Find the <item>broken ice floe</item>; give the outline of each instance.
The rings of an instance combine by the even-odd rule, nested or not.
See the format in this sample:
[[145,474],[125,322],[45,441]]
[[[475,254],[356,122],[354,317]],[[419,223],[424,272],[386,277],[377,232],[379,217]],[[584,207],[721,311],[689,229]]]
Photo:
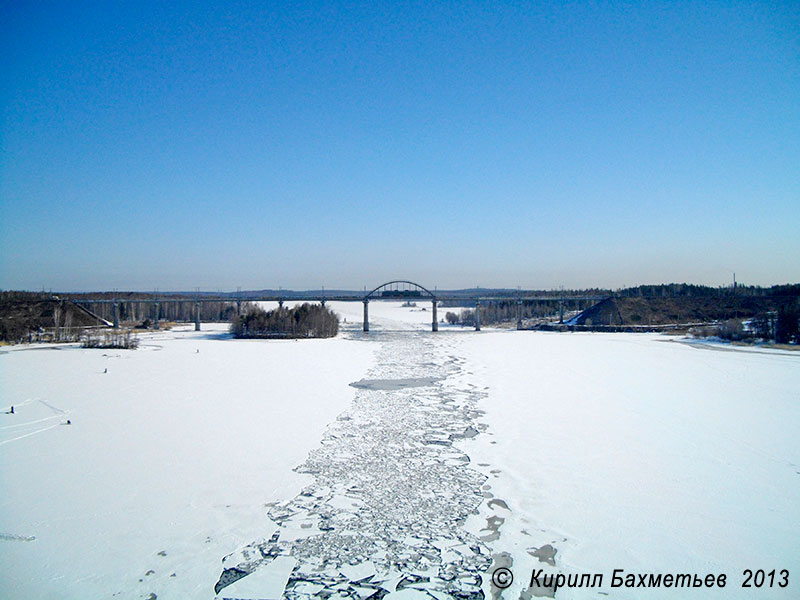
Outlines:
[[[256,541],[223,559],[223,571],[214,590],[223,598],[321,598],[434,600],[483,598],[481,577],[493,560],[486,546],[462,526],[483,500],[485,476],[469,467],[469,457],[453,444],[479,435],[476,406],[483,393],[472,388],[440,385],[440,381],[460,370],[460,362],[451,357],[434,355],[442,349],[421,336],[407,338],[397,345],[388,340],[378,351],[378,363],[364,380],[352,384],[357,390],[351,409],[328,427],[321,444],[296,471],[311,475],[315,481],[293,499],[271,506],[267,516],[280,527],[273,537]],[[281,591],[277,589],[289,559],[295,561]],[[282,566],[271,576],[277,562]]]

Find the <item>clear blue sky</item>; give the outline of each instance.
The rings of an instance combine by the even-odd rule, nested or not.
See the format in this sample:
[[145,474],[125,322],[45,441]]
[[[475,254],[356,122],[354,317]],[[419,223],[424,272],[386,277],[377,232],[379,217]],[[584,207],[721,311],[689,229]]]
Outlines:
[[728,283],[734,270],[740,282],[764,284],[800,281],[800,2],[494,3],[288,3],[42,3],[5,1],[0,7],[0,289],[109,289],[362,288],[400,276],[441,288],[479,285],[536,288],[628,285],[663,282]]

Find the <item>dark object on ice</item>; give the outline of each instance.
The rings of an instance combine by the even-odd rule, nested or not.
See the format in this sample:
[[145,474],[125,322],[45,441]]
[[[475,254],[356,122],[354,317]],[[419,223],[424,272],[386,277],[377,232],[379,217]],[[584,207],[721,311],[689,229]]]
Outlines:
[[104,373],[107,373],[107,368],[105,368],[104,371]]
[[14,407],[13,404],[10,408],[9,414],[14,414]]
[[382,379],[364,379],[348,384],[353,387],[374,390],[398,390],[413,387],[421,387],[430,386],[443,379],[439,377],[418,377],[416,378]]
[[228,586],[242,578],[250,574],[250,572],[237,568],[229,568],[224,570],[214,588],[216,594],[219,594],[220,590]]
[[71,425],[71,420],[68,419],[66,422],[66,425]]
[[449,436],[451,440],[460,439],[469,439],[473,438],[478,435],[479,435],[479,431],[477,429],[470,425],[461,433],[454,433]]
[[528,549],[528,553],[535,557],[539,559],[539,562],[544,562],[551,565],[551,566],[555,566],[555,556],[557,552],[556,548],[549,544],[547,544],[533,551],[529,550]]

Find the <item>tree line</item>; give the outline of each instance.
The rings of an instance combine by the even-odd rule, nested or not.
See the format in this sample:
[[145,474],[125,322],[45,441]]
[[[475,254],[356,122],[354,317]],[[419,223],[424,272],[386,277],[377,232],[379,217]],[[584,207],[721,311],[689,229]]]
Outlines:
[[248,305],[243,314],[234,317],[231,321],[231,331],[236,338],[322,338],[333,337],[337,335],[339,326],[338,316],[330,309],[319,304],[305,303],[292,308],[280,307],[273,310],[267,311],[253,305]]
[[[518,317],[522,319],[539,319],[558,316],[561,309],[564,313],[577,310],[585,310],[595,303],[590,300],[578,300],[564,299],[559,309],[559,302],[551,301],[527,301],[523,299],[520,304],[515,300],[510,300],[489,301],[480,303],[480,320],[482,324],[515,323]],[[450,324],[458,324],[466,326],[473,326],[475,322],[475,302],[460,302],[461,307],[468,303],[469,306],[457,312],[447,311],[445,315],[445,321]],[[443,302],[439,304],[445,306],[450,302]]]
[[[153,300],[148,301],[140,300],[119,300],[119,317],[121,322],[142,324],[146,327],[151,325],[157,318],[163,321],[186,322],[194,321],[196,317],[196,304],[193,300],[179,301],[163,301],[156,307]],[[223,322],[230,321],[237,311],[237,302],[200,302],[200,320],[206,322]],[[114,306],[110,303],[89,305],[90,310],[102,318],[111,322],[114,318]]]
[[754,316],[745,328],[745,323],[738,319],[730,319],[703,333],[707,335],[715,335],[723,339],[734,341],[773,341],[779,344],[800,344],[800,299],[782,304],[777,311],[762,312]]
[[643,285],[620,289],[612,294],[621,297],[654,297],[658,298],[681,297],[716,297],[727,296],[750,297],[800,297],[800,284],[775,285],[767,287],[748,285],[724,286],[716,287],[683,283],[670,283],[672,284]]

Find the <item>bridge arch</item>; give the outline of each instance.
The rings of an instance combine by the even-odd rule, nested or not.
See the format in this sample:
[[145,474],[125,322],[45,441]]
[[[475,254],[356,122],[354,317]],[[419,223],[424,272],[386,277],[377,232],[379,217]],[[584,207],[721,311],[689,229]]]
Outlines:
[[[408,291],[416,291],[418,290],[425,293],[430,299],[435,299],[435,294],[423,286],[415,282],[408,280],[393,280],[377,286],[363,297],[366,299],[373,298],[377,291],[383,288],[390,288],[390,286],[398,284],[404,284],[415,287],[417,289]],[[420,297],[422,294],[411,295],[413,294],[404,294],[402,290],[396,295],[386,294],[386,291],[391,292],[391,289],[385,291],[381,297],[389,298]]]
[[[435,294],[425,287],[415,282],[408,280],[394,280],[381,284],[364,295],[362,301],[364,305],[363,332],[369,332],[369,323],[368,306],[371,299],[397,299],[428,298],[432,303],[432,331],[438,331],[437,308],[437,300]],[[401,284],[414,288],[405,290],[391,289],[392,284],[396,286]],[[379,295],[376,294],[382,289],[385,291]]]

